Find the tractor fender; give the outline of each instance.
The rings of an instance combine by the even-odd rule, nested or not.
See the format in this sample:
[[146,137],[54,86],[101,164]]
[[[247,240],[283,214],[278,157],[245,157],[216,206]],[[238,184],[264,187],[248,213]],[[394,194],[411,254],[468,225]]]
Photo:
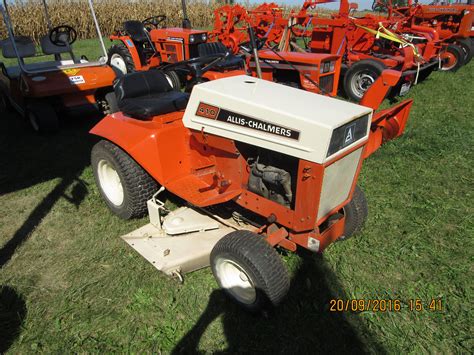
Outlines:
[[[186,154],[185,139],[182,139],[183,135],[186,137],[187,129],[182,125],[181,120],[165,125],[158,122],[150,121],[142,121],[130,118],[119,112],[114,114],[108,115],[104,118],[90,130],[90,133],[101,137],[117,145],[129,155],[146,171],[159,183],[164,186],[171,179],[182,174],[182,167],[176,164],[170,165],[168,160],[174,160],[178,161],[177,156],[182,156]],[[169,167],[166,171],[163,168],[164,164]]]
[[372,85],[371,85],[362,98],[359,104],[365,106],[372,108],[373,110],[377,110],[387,95],[391,88],[398,84],[402,74],[401,72],[396,70],[390,69],[385,69]]

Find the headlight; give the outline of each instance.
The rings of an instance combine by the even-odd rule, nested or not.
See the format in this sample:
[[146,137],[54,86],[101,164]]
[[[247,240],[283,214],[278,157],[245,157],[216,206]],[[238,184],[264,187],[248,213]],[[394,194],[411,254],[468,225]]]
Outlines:
[[201,37],[201,38],[204,43],[207,39],[207,34],[202,34]]
[[189,39],[190,43],[194,43],[195,42],[195,38],[194,35],[190,35]]
[[335,63],[336,63],[335,61],[331,61],[330,64],[330,70],[332,73],[335,69]]

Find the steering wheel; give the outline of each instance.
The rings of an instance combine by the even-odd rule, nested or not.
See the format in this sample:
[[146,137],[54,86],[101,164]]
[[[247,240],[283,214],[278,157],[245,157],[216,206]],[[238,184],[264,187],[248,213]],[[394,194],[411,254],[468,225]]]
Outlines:
[[62,25],[56,27],[51,30],[49,34],[49,38],[52,43],[57,46],[61,46],[72,45],[76,41],[77,37],[77,33],[75,29],[70,26],[66,25]]
[[158,28],[158,25],[165,21],[168,18],[164,15],[157,15],[159,16],[154,16],[147,18],[141,22],[145,26],[150,25],[156,27],[154,28]]

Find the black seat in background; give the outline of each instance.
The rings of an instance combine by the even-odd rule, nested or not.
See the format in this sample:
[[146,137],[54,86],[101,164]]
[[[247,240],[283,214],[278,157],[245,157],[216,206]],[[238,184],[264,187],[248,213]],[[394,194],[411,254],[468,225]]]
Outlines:
[[[30,37],[24,36],[15,36],[14,39],[15,43],[19,56],[21,59],[29,57],[34,57],[36,54],[36,47],[33,41]],[[2,50],[3,57],[8,58],[16,58],[17,56],[13,46],[13,44],[10,38],[7,38],[0,42],[0,46]]]
[[138,119],[145,120],[149,119],[155,116],[169,113],[185,109],[189,98],[189,94],[173,90],[165,75],[160,70],[150,70],[131,73],[119,78],[114,85],[114,89],[119,109],[128,116]]
[[[219,54],[224,54],[228,52],[227,47],[223,43],[219,42],[210,42],[206,43],[198,44],[198,53],[200,57],[205,56]],[[239,56],[231,54],[225,60],[220,62],[216,64],[214,68],[217,70],[230,70],[241,69],[244,64],[244,60]]]
[[145,42],[149,41],[149,39],[147,35],[145,27],[141,21],[133,20],[128,21],[124,22],[123,27],[124,25],[124,30],[129,34],[133,41],[142,43]]

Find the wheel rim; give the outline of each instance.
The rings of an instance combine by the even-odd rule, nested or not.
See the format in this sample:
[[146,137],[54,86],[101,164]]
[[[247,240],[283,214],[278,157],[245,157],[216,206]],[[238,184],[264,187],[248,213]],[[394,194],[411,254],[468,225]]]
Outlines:
[[365,71],[361,71],[353,76],[351,80],[351,88],[353,93],[360,99],[364,96],[365,93],[368,89],[375,81],[375,79],[372,73],[370,72]]
[[240,302],[246,304],[253,304],[257,297],[257,292],[249,275],[243,268],[234,261],[226,258],[218,258],[215,263],[216,277],[221,287],[224,289]]
[[110,163],[105,160],[100,160],[97,166],[97,171],[100,185],[102,190],[106,196],[108,200],[116,206],[120,206],[123,202],[124,198],[124,192],[123,188],[122,183],[118,174],[114,167]]
[[110,65],[120,70],[123,74],[127,74],[127,68],[126,63],[122,56],[120,54],[116,54],[116,53],[111,56]]
[[39,130],[39,126],[37,118],[35,114],[31,112],[28,112],[28,118],[31,125],[34,130],[34,131],[38,132]]
[[441,68],[441,70],[446,71],[453,69],[456,65],[457,63],[457,59],[455,55],[453,53],[449,52],[445,52],[441,57],[443,64]]

